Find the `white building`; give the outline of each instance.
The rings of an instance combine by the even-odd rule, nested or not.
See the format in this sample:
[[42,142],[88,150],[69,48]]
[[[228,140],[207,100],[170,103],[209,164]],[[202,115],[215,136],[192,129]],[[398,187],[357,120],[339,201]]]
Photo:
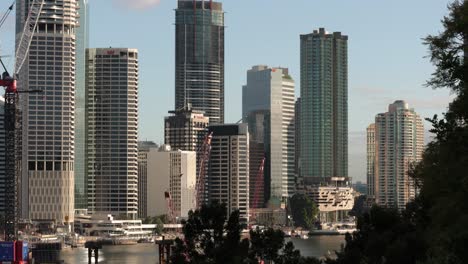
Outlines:
[[86,99],[87,120],[86,124],[87,166],[88,192],[88,208],[91,213],[102,213],[135,218],[137,214],[138,200],[138,137],[137,133],[138,125],[138,53],[137,49],[119,48],[101,48],[97,49],[87,49],[86,72]]
[[148,152],[152,149],[157,149],[158,145],[151,141],[140,141],[138,144],[138,218],[142,219],[147,217],[148,199]]
[[[266,156],[267,160],[265,169],[266,177],[270,179],[268,188],[271,192],[266,194],[267,198],[272,197],[278,198],[287,197],[294,193],[295,177],[295,84],[289,73],[287,68],[272,68],[262,65],[252,67],[247,73],[247,84],[243,86],[242,95],[242,105],[244,122],[248,122],[249,126],[249,133],[253,134],[251,129],[259,126],[264,127],[264,142]],[[248,118],[251,113],[260,110],[268,111],[263,124],[255,124],[256,120]]]
[[196,173],[196,153],[192,151],[171,150],[170,146],[164,145],[158,149],[150,148],[147,154],[147,210],[147,216],[151,216],[168,215],[169,211],[168,205],[165,196],[165,192],[169,192],[171,197],[173,214],[173,218],[187,218],[189,210],[195,210],[195,195]]
[[[26,62],[19,73],[18,88],[22,90],[44,90],[39,94],[35,93],[21,95],[22,121],[22,168],[20,204],[21,208],[21,217],[25,219],[53,221],[59,224],[73,222],[74,210],[74,161],[75,121],[75,58],[78,0],[56,0],[54,1],[45,1],[40,16],[36,30],[33,37]],[[30,1],[16,0],[17,37],[21,34],[28,13]]]
[[318,219],[323,223],[346,221],[348,217],[348,213],[353,209],[354,203],[354,191],[346,177],[332,177],[327,179],[323,178],[323,181],[317,182],[319,183],[303,186],[302,192],[304,193],[314,201],[318,207],[319,212]]
[[423,122],[419,115],[404,101],[399,100],[389,105],[388,112],[379,114],[375,117],[375,150],[374,191],[376,198],[376,203],[383,206],[396,207],[401,210],[404,209],[407,203],[414,199],[416,192],[414,180],[409,177],[408,172],[411,165],[421,160],[424,147],[424,131]]
[[225,203],[227,207],[227,212],[228,216],[235,210],[240,210],[240,222],[249,223],[249,136],[246,124],[225,124],[223,125],[213,125],[208,128],[210,133],[212,133],[211,150],[208,172],[208,202],[214,202]]

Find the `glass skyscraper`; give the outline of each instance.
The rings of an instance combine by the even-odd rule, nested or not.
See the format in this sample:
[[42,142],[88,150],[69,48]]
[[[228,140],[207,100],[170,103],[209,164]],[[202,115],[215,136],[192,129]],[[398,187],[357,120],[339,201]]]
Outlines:
[[300,36],[301,54],[301,74],[300,151],[300,166],[301,176],[306,184],[311,181],[317,180],[317,177],[348,177],[348,76],[347,43],[348,37],[339,32],[327,33],[323,27],[313,33]]
[[[267,188],[270,192],[265,195],[267,199],[273,197],[279,199],[290,196],[294,193],[295,171],[295,156],[294,145],[295,127],[294,116],[295,106],[294,81],[291,77],[287,68],[272,68],[262,65],[258,65],[247,71],[247,84],[243,87],[242,98],[242,108],[244,121],[249,122],[249,133],[253,134],[261,126],[265,130],[256,132],[264,132],[263,138],[264,142],[266,160],[265,171],[265,178],[269,180]],[[252,118],[247,118],[253,113],[259,110],[265,111],[264,119]],[[263,122],[263,124],[258,124],[258,122]]]
[[79,26],[76,33],[77,37],[76,42],[76,71],[75,112],[75,209],[87,209],[87,189],[86,170],[85,147],[85,120],[86,116],[85,101],[86,97],[85,88],[85,65],[86,49],[89,45],[89,21],[88,0],[79,0],[79,8],[78,12],[79,16]]
[[220,123],[224,123],[224,13],[222,9],[222,3],[209,1],[178,0],[178,7],[176,10],[176,52],[175,65],[176,69],[175,82],[175,110],[182,109],[189,104],[196,110],[203,111],[205,116],[209,117],[210,124]]

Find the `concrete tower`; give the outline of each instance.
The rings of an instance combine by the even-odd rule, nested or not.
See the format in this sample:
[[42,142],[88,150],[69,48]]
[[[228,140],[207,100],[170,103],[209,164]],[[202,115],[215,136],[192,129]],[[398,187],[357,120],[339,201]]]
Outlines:
[[[23,145],[21,191],[20,197],[21,217],[25,219],[54,221],[59,224],[73,222],[74,208],[74,169],[75,115],[76,29],[78,25],[78,0],[57,0],[53,1],[45,1],[36,30],[33,36],[27,60],[21,71],[18,85],[19,89],[39,89],[45,91],[40,94],[21,95]],[[30,0],[17,0],[17,37],[21,34],[28,12]]]
[[424,147],[424,131],[423,122],[419,115],[404,101],[399,100],[389,105],[388,112],[379,114],[375,117],[375,162],[374,177],[375,181],[374,188],[376,203],[383,206],[396,207],[401,210],[405,208],[405,205],[415,197],[416,191],[414,182],[408,175],[408,171],[411,165],[421,160]]
[[235,210],[240,210],[240,221],[244,223],[249,223],[249,135],[246,124],[227,124],[225,125],[214,125],[209,127],[209,131],[213,133],[211,144],[211,153],[208,172],[208,198],[209,202],[216,201],[227,204],[227,212],[229,216]]
[[138,137],[137,133],[138,123],[138,53],[137,49],[119,48],[87,49],[86,80],[87,84],[86,91],[86,100],[87,119],[86,126],[88,197],[88,210],[94,213],[108,213],[132,218],[136,217],[138,204]]

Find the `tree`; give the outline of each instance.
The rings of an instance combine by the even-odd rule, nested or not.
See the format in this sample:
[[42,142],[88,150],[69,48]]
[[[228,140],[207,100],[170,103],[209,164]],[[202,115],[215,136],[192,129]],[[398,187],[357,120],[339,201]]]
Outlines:
[[249,257],[251,260],[255,260],[259,259],[267,261],[272,261],[276,262],[279,257],[279,252],[284,245],[284,233],[280,230],[275,230],[271,228],[265,230],[261,230],[257,228],[256,230],[250,230],[250,242],[251,244],[249,252]]
[[258,264],[260,259],[266,263],[291,264],[316,264],[318,260],[314,258],[304,258],[300,256],[300,252],[294,249],[293,243],[284,244],[284,233],[280,230],[269,229],[263,230],[258,229],[249,231],[251,240],[247,239],[241,239],[242,224],[239,221],[239,211],[234,211],[227,220],[226,205],[214,203],[209,205],[205,205],[199,210],[189,212],[189,216],[188,220],[183,222],[184,226],[183,231],[184,235],[184,239],[176,239],[171,258],[171,263],[177,264],[194,263],[217,263],[238,264],[242,263],[249,264]]
[[171,259],[171,263],[242,263],[242,260],[247,258],[248,248],[248,241],[239,239],[242,230],[242,226],[239,221],[239,211],[233,212],[227,221],[227,207],[223,204],[214,203],[203,207],[199,210],[189,212],[189,216],[187,221],[183,221],[184,227],[183,226],[184,240],[176,239],[173,255]]
[[291,214],[293,218],[294,224],[297,227],[303,227],[309,229],[311,229],[318,213],[318,209],[316,205],[310,198],[303,194],[294,194],[290,199]]
[[449,6],[449,15],[442,20],[444,31],[435,36],[428,36],[424,41],[429,46],[431,62],[437,67],[427,84],[432,88],[450,88],[456,96],[441,120],[436,116],[429,120],[433,126],[431,132],[435,134],[435,140],[429,144],[424,152],[422,161],[409,171],[416,181],[420,190],[418,197],[401,213],[376,207],[359,219],[358,224],[359,232],[346,236],[346,245],[338,255],[337,260],[328,260],[327,263],[406,263],[449,264],[468,263],[468,252],[465,247],[468,243],[468,205],[466,201],[468,194],[468,2],[456,1]]

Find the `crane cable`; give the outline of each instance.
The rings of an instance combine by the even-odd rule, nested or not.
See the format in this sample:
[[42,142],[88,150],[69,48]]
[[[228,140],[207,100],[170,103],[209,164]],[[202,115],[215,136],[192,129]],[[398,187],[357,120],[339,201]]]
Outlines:
[[7,19],[9,15],[13,9],[13,7],[15,3],[15,1],[13,1],[13,2],[8,9],[3,15],[0,19],[0,28],[1,28]]

